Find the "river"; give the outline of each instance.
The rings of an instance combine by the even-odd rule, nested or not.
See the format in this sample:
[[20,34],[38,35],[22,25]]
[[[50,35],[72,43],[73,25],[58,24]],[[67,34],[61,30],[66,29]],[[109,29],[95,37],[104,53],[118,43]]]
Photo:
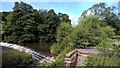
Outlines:
[[22,44],[19,45],[21,45],[32,49],[38,52],[42,52],[48,54],[52,54],[50,52],[50,48],[52,44],[53,43],[26,43]]

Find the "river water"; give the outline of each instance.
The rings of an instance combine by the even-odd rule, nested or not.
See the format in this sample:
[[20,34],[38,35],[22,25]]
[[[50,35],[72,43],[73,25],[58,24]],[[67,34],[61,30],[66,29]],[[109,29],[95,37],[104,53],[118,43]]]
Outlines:
[[19,44],[21,45],[32,49],[38,52],[42,52],[48,54],[50,54],[50,48],[52,44],[53,43],[25,43],[23,44]]

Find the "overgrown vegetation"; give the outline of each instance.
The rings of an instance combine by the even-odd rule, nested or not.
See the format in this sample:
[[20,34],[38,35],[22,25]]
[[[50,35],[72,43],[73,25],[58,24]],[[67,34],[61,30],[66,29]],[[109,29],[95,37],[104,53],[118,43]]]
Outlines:
[[95,55],[94,54],[89,56],[87,60],[85,61],[85,65],[88,66],[120,66],[119,63],[120,65],[120,55],[119,51],[120,53],[120,48],[116,46],[113,46],[112,43],[119,41],[117,40],[110,39],[108,40],[104,39],[106,40],[102,40],[102,41],[97,48],[99,48],[97,49],[101,51],[101,54]]
[[114,29],[110,26],[106,24],[106,23],[101,20],[98,19],[101,17],[97,16],[89,16],[85,18],[80,21],[78,25],[74,28],[73,35],[73,39],[72,37],[74,45],[74,46],[79,47],[80,47],[84,48],[90,45],[95,46],[99,44],[102,40],[103,39],[111,38],[115,36]]
[[70,26],[72,25],[63,22],[63,23],[60,24],[60,27],[58,27],[57,32],[57,42],[53,44],[53,46],[51,48],[51,52],[55,57],[56,58],[55,62],[52,63],[51,66],[56,66],[54,67],[59,66],[65,66],[64,63],[65,65],[64,60],[64,58],[66,54],[70,51],[74,49],[74,47],[72,41],[71,32],[72,34],[73,27]]
[[[92,5],[94,6],[82,13],[82,15],[81,15],[81,20],[82,18],[87,18],[89,15],[86,14],[90,10],[90,11],[94,11],[94,13],[93,14],[92,13],[90,15],[98,15],[98,16],[101,16],[99,18],[101,20],[101,24],[103,24],[102,28],[99,28],[97,29],[97,28],[95,28],[94,32],[91,32],[91,33],[95,33],[95,36],[93,36],[94,34],[92,34],[92,36],[93,38],[92,39],[90,39],[91,40],[93,39],[94,42],[93,43],[95,44],[95,41],[97,41],[98,42],[99,39],[99,43],[96,44],[97,49],[101,51],[101,53],[97,55],[95,55],[93,54],[89,56],[89,58],[85,61],[85,64],[86,66],[119,66],[120,63],[120,61],[119,61],[120,59],[119,58],[120,58],[120,49],[119,46],[118,47],[113,45],[113,43],[115,43],[115,42],[119,42],[120,40],[119,38],[114,38],[115,36],[119,35],[120,29],[119,28],[120,27],[120,23],[119,24],[120,20],[119,17],[114,13],[114,10],[116,9],[115,7],[109,7],[109,6],[106,6],[106,4],[105,3],[99,3],[99,4]],[[93,26],[96,27],[99,22],[95,21],[94,22],[98,22]],[[97,40],[94,39],[94,37],[96,36],[97,38],[96,38]],[[89,26],[85,25],[87,27],[89,28]],[[90,20],[92,20],[91,18]],[[85,37],[87,37],[86,35]],[[88,21],[91,22],[91,21]],[[104,23],[106,23],[104,24]],[[89,36],[89,37],[91,37]],[[95,18],[94,18],[95,19]],[[88,39],[87,40],[88,40]]]
[[15,6],[13,7],[13,11],[8,14],[7,12],[2,13],[2,21],[4,21],[4,23],[2,23],[3,27],[3,31],[4,39],[5,42],[18,43],[29,43],[30,41],[30,43],[34,42],[32,43],[45,42],[52,42],[56,41],[56,32],[57,26],[58,28],[61,22],[66,22],[70,24],[69,16],[66,14],[64,14],[60,13],[56,14],[53,9],[48,10],[44,10],[40,9],[39,11],[35,9],[30,5],[23,2],[15,2]]
[[[95,46],[103,53],[96,55],[90,55],[90,57],[86,60],[85,65],[88,66],[119,66],[120,62],[119,60],[116,60],[120,57],[119,53],[120,51],[119,47],[113,46],[112,44],[118,40],[112,39],[116,36],[119,36],[120,34],[120,20],[118,16],[114,13],[115,7],[109,7],[104,4],[106,3],[101,3],[93,5],[91,8],[83,12],[80,18],[77,26],[73,27],[72,26],[70,22],[69,17],[67,14],[64,14],[60,13],[56,14],[53,9],[49,10],[50,11],[44,10],[39,10],[39,11],[35,9],[30,5],[23,2],[15,2],[15,5],[12,12],[7,13],[3,13],[3,17],[2,21],[3,27],[3,35],[5,36],[4,41],[7,42],[17,43],[34,42],[32,43],[39,42],[46,42],[46,43],[50,42],[54,42],[54,43],[51,47],[51,54],[56,58],[55,62],[51,63],[44,63],[43,65],[50,67],[57,66],[64,66],[64,58],[67,53],[72,50],[76,48],[86,48],[90,46]],[[92,12],[89,14],[86,13],[90,11]]]
[[67,23],[64,22],[60,24],[60,27],[58,27],[57,32],[57,42],[53,44],[53,46],[51,48],[51,53],[55,56],[59,55],[64,49],[71,46],[71,40],[70,35],[73,29],[71,25]]
[[[114,39],[113,38],[117,35],[119,35],[119,30],[118,26],[120,27],[118,24],[119,24],[118,21],[120,21],[118,17],[112,12],[114,9],[115,8],[105,7],[105,3],[99,3],[101,4],[97,4],[93,6],[100,7],[102,11],[103,10],[105,14],[110,12],[112,14],[111,16],[107,15],[98,14],[103,12],[99,11],[98,10],[95,14],[86,16],[82,18],[80,18],[79,24],[73,28],[72,32],[68,33],[71,35],[65,35],[64,30],[66,29],[62,30],[58,29],[58,30],[61,30],[57,32],[58,37],[57,35],[57,43],[55,43],[52,47],[52,51],[55,56],[55,54],[57,55],[55,63],[51,64],[54,66],[64,66],[64,60],[63,60],[65,56],[65,53],[68,53],[63,51],[67,50],[66,46],[65,48],[66,44],[64,44],[62,43],[66,41],[64,39],[70,40],[69,41],[67,45],[68,45],[69,43],[72,45],[67,47],[72,47],[74,49],[75,48],[85,48],[90,46],[94,46],[98,47],[98,51],[99,50],[103,53],[96,55],[92,55],[86,60],[85,65],[88,66],[119,66],[120,61],[119,60],[115,61],[117,59],[119,59],[119,49],[120,51],[119,47],[113,46],[113,43],[118,42]],[[113,20],[115,21],[113,22],[112,20],[112,23],[107,20],[109,20],[108,17]],[[64,27],[65,26],[67,31],[67,26],[63,25]],[[69,51],[73,50],[72,49],[68,49]],[[114,15],[115,19],[112,19]],[[94,8],[93,8],[93,9],[97,10]],[[115,25],[117,26],[112,26]],[[62,33],[63,31],[63,35]],[[105,8],[102,8],[103,7]],[[62,42],[61,41],[62,39]],[[110,50],[111,49],[113,50]]]
[[[105,3],[98,3],[100,4],[96,4],[91,7],[85,11],[81,14],[80,19],[81,21],[81,19],[91,15],[99,15],[102,20],[103,18],[103,21],[114,28],[115,28],[115,30],[116,34],[120,35],[120,22],[118,14],[117,16],[115,12],[118,10],[117,8],[113,6],[109,6]],[[90,12],[89,14],[87,13]]]
[[22,67],[22,68],[26,67],[31,64],[32,60],[32,56],[28,54],[16,51],[17,52],[7,52],[9,53],[3,52],[2,57],[2,68],[17,68],[15,67],[20,68]]

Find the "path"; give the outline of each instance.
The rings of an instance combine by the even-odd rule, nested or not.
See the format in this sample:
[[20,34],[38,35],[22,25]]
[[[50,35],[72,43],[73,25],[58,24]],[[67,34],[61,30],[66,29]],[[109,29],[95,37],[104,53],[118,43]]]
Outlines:
[[87,58],[89,54],[96,54],[100,53],[98,50],[94,49],[77,49],[77,50],[79,54],[77,59],[76,68],[79,68],[79,66],[84,66],[83,62],[84,64],[84,62]]

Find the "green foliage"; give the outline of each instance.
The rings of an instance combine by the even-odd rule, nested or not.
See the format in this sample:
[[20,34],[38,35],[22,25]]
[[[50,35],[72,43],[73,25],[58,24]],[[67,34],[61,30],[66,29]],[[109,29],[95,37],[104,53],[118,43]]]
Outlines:
[[32,40],[33,43],[36,39],[35,36],[36,38],[35,34],[35,30],[36,32],[37,30],[36,26],[37,28],[37,23],[36,23],[32,20],[36,19],[31,17],[35,15],[31,14],[28,13],[24,14],[25,13],[21,11],[22,12],[11,12],[7,17],[7,23],[5,23],[3,24],[4,28],[4,35],[6,36],[5,41],[8,42],[18,43],[19,41],[19,43],[26,42],[30,42]]
[[[58,16],[57,15],[52,8],[51,10],[50,10],[46,13],[45,14],[42,19],[40,24],[38,26],[39,33],[40,37],[39,35],[40,41],[39,39],[40,42],[44,41],[49,42],[54,42],[55,40],[56,34],[56,30],[59,25],[60,25],[60,21]],[[42,15],[42,14],[41,13],[41,15]]]
[[119,41],[120,40],[112,39],[107,39],[109,40],[104,39],[100,42],[102,43],[99,43],[98,47],[97,47],[99,51],[100,49],[101,53],[102,51],[104,55],[107,56],[112,57],[110,56],[115,56],[120,57],[119,51],[120,53],[120,48],[116,46],[115,46],[112,44]]
[[[32,61],[32,56],[25,53],[22,53],[20,52],[16,54],[17,53],[13,52],[9,54],[5,53],[3,53],[2,61],[3,59],[2,65],[3,63],[2,68],[7,68],[5,67],[10,68],[16,68],[17,67],[18,68],[22,66],[23,67],[29,65]],[[6,60],[7,60],[7,61],[6,62]]]
[[[3,33],[5,37],[4,41],[6,42],[17,43],[23,43],[36,42],[34,43],[41,42],[52,42],[56,41],[56,31],[59,26],[61,21],[63,21],[63,22],[67,20],[69,20],[69,16],[66,14],[62,14],[61,12],[62,17],[61,17],[55,13],[53,9],[48,10],[50,11],[44,10],[40,10],[38,11],[32,8],[32,6],[23,2],[15,2],[15,5],[12,12],[10,12],[10,14],[6,15],[8,14],[4,13],[3,17],[7,17],[3,19],[5,22],[3,25],[3,29],[4,33]],[[70,25],[70,22],[69,23]]]
[[66,14],[58,13],[59,18],[61,21],[62,22],[69,22],[67,23],[72,24],[70,22],[72,21],[69,20],[69,16]]
[[[120,28],[120,20],[118,16],[119,15],[115,15],[117,14],[115,13],[117,8],[113,6],[108,6],[104,3],[98,3],[100,4],[96,4],[91,7],[87,10],[82,13],[80,19],[84,18],[88,16],[95,15],[99,15],[102,20],[109,25],[116,29],[116,31],[114,31],[118,34],[119,34]],[[89,11],[89,15],[88,13]]]
[[115,57],[117,56],[109,57],[107,55],[107,57],[103,55],[99,54],[101,55],[92,55],[89,57],[88,58],[85,62],[84,62],[86,66],[120,66],[119,63],[120,63],[120,59],[118,58]]
[[[0,16],[2,17],[2,21],[6,21],[6,16],[11,12],[0,12],[2,14]],[[1,19],[1,18],[0,17],[0,19]]]
[[69,35],[72,31],[73,30],[70,24],[66,23],[64,23],[64,22],[60,24],[60,27],[58,27],[57,32],[57,42],[60,43],[62,42],[65,37]]
[[53,56],[57,56],[64,50],[65,46],[58,43],[54,43],[51,47],[51,53]]
[[57,30],[57,43],[54,43],[52,47],[51,45],[51,52],[54,56],[58,55],[63,51],[65,47],[69,47],[72,46],[71,43],[70,33],[71,33],[73,29],[70,24],[66,23],[62,22],[64,23],[61,23]]
[[15,2],[15,6],[13,7],[13,11],[21,11],[28,12],[33,11],[33,7],[30,5],[23,2],[18,3],[20,2]]
[[70,51],[74,49],[72,42],[72,40],[71,33],[73,29],[69,23],[63,23],[65,22],[61,23],[57,30],[57,43],[54,43],[51,48],[51,52],[53,56],[54,55],[56,58],[55,62],[52,63],[51,66],[56,66],[54,67],[59,66],[63,66],[63,68],[64,68],[64,63],[65,65],[64,60],[64,58],[66,54]]
[[119,64],[120,62],[120,56],[119,51],[120,53],[120,48],[116,46],[112,45],[113,43],[118,41],[119,40],[109,39],[104,39],[100,42],[102,43],[99,43],[98,47],[97,45],[97,49],[101,51],[101,54],[96,55],[92,54],[91,54],[85,62],[85,65],[88,66],[120,66]]
[[56,67],[61,66],[63,68],[65,67],[64,58],[68,52],[69,52],[75,48],[73,47],[66,47],[56,58],[55,62],[52,63],[51,66]]
[[63,50],[62,51],[56,58],[55,62],[50,63],[44,62],[41,66],[45,67],[46,68],[57,68],[55,67],[61,68],[65,68],[64,58],[68,52],[69,52],[75,48],[73,47],[67,47]]
[[78,25],[74,28],[73,35],[73,39],[72,37],[73,41],[73,42],[76,47],[80,47],[84,48],[88,46],[89,45],[98,45],[98,43],[99,43],[103,40],[101,39],[105,39],[113,37],[115,35],[114,30],[114,29],[109,26],[105,23],[100,20],[99,21],[99,16],[88,16],[90,17],[86,17],[86,18],[81,20]]

